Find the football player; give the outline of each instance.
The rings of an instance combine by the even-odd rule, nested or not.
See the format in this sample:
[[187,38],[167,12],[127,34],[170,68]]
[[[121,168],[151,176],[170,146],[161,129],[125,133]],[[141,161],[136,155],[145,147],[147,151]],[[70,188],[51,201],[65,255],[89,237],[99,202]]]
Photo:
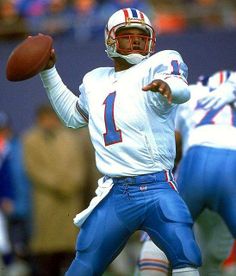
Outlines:
[[[201,247],[203,255],[203,264],[201,275],[207,276],[212,275],[216,276],[221,274],[220,265],[228,255],[233,241],[232,236],[236,239],[236,215],[235,211],[236,205],[235,179],[236,175],[235,164],[236,166],[236,72],[224,70],[214,73],[210,78],[200,77],[197,85],[190,85],[191,97],[190,101],[180,106],[177,113],[176,122],[176,128],[179,133],[178,137],[182,137],[183,158],[177,170],[176,176],[180,194],[187,204],[189,208],[194,221],[197,219],[204,209],[210,209],[215,213],[214,215],[208,212],[203,215],[198,222],[197,227],[197,232],[201,242]],[[167,275],[168,262],[162,251],[158,248],[156,248],[146,233],[144,236],[145,241],[140,255],[139,266],[140,275]],[[157,271],[157,268],[162,269],[162,271]]]
[[96,194],[87,209],[75,216],[74,222],[80,229],[76,245],[76,255],[67,272],[67,276],[83,276],[102,275],[108,266],[118,255],[124,247],[131,235],[138,230],[144,230],[149,234],[156,245],[160,246],[172,264],[173,275],[192,276],[199,275],[197,268],[201,265],[201,255],[192,230],[193,222],[185,203],[179,195],[173,178],[172,171],[175,155],[174,123],[177,106],[187,101],[190,95],[187,83],[187,68],[180,54],[173,50],[166,50],[153,54],[156,40],[156,35],[150,21],[144,13],[136,9],[129,8],[119,10],[110,17],[105,29],[105,42],[107,55],[114,61],[114,67],[101,67],[88,72],[84,77],[79,89],[80,93],[79,98],[65,86],[55,68],[55,51],[52,51],[51,59],[45,69],[40,74],[48,96],[56,112],[68,127],[77,128],[88,126],[91,138],[96,154],[96,163],[99,171],[105,176],[99,179]]

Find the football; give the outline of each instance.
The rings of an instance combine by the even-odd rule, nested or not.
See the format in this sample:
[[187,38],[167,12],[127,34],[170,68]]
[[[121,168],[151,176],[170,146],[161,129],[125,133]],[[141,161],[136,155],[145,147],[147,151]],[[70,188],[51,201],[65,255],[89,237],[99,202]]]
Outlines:
[[40,35],[30,36],[28,37],[15,48],[11,53],[7,61],[6,68],[6,78],[10,81],[22,81],[30,78],[34,76],[40,72],[47,64],[49,60],[51,52],[53,41],[52,37],[48,35],[38,34]]

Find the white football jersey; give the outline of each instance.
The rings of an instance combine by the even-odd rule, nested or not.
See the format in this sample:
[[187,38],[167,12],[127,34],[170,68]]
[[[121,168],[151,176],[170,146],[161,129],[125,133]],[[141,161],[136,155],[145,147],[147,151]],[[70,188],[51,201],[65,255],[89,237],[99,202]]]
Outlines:
[[[48,70],[40,73],[50,100],[55,109],[66,125],[75,128],[82,127],[88,123],[89,131],[96,155],[96,163],[100,172],[111,177],[130,176],[155,172],[163,170],[172,170],[175,156],[175,139],[174,135],[175,127],[174,123],[177,103],[181,102],[181,96],[185,102],[189,95],[188,86],[186,82],[187,74],[187,67],[177,51],[167,50],[155,54],[137,65],[123,71],[115,72],[113,67],[103,67],[95,69],[86,74],[80,87],[80,94],[79,98],[70,92],[62,82],[55,69]],[[158,93],[141,91],[144,86],[150,83],[155,79],[163,79],[171,86],[174,102],[170,105],[164,97]]]
[[176,118],[176,130],[180,132],[182,137],[183,143],[183,153],[185,153],[188,148],[195,145],[199,145],[218,148],[231,149],[236,150],[236,109],[234,103],[225,105],[217,109],[205,109],[201,104],[200,98],[201,99],[205,97],[210,93],[214,93],[208,86],[204,86],[200,84],[190,85],[191,98],[189,101],[178,107]]

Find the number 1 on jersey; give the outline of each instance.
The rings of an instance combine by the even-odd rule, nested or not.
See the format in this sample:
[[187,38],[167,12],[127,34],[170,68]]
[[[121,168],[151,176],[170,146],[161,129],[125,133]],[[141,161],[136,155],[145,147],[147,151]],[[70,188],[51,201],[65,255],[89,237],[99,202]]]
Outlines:
[[103,134],[104,140],[106,146],[117,143],[122,142],[122,139],[121,130],[117,130],[115,122],[114,113],[114,105],[116,96],[116,92],[112,92],[114,93],[110,93],[106,98],[103,104],[105,105],[104,116],[105,125],[106,129],[106,133]]
[[171,62],[172,70],[171,74],[178,75],[180,75],[180,69],[179,62],[176,60],[172,60]]

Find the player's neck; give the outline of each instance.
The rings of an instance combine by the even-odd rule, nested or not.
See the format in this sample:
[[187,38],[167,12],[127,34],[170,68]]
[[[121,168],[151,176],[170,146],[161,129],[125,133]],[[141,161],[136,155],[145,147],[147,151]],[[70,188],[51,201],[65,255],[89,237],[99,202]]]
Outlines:
[[117,57],[118,58],[114,58],[114,64],[115,72],[117,72],[129,69],[131,67],[135,65],[129,63],[125,60],[121,58]]

